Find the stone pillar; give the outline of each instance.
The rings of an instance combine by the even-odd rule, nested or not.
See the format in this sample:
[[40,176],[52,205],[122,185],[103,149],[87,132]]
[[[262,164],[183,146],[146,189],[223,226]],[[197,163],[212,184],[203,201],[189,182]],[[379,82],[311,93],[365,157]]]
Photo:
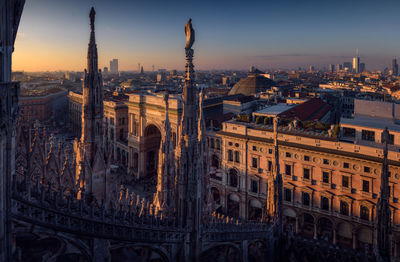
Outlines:
[[337,243],[337,230],[335,227],[333,230],[333,244],[336,245]]
[[242,243],[242,261],[248,261],[248,240],[243,240]]
[[145,153],[141,147],[139,148],[138,165],[138,171],[136,176],[137,179],[142,178],[145,174]]
[[99,262],[110,261],[110,244],[108,240],[98,239],[94,239],[93,243],[92,256],[94,262]]
[[313,235],[314,239],[315,239],[319,238],[317,236],[317,224],[318,223],[314,222],[314,237]]

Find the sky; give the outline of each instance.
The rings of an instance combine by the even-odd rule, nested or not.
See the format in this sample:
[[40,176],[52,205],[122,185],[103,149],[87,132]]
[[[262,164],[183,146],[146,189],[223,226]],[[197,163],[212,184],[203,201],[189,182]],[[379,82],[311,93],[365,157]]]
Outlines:
[[139,62],[147,70],[164,68],[182,70],[185,64],[184,49],[185,42],[184,25],[190,16],[196,34],[194,63],[197,70],[244,70],[253,65],[261,69],[285,69],[314,66],[318,68],[351,60],[357,47],[360,53],[361,62],[365,62],[368,70],[382,69],[390,66],[393,57],[400,57],[400,0],[394,0],[278,0],[230,0],[196,0],[26,0],[17,37],[13,59],[13,71],[54,71],[61,70],[82,71],[86,66],[87,46],[89,39],[89,11],[93,5],[96,10],[96,38],[99,54],[99,67],[109,66],[109,60],[118,57],[120,70],[137,70]]

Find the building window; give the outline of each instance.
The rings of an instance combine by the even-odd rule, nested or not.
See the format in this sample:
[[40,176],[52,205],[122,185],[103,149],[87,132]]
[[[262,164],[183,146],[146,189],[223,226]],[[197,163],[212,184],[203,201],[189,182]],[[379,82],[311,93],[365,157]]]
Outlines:
[[309,168],[303,168],[303,178],[306,180],[310,180],[310,173],[311,173]]
[[321,196],[321,209],[329,211],[329,199],[327,197]]
[[240,155],[239,151],[235,151],[235,162],[240,163]]
[[373,131],[366,130],[362,130],[362,140],[369,141],[375,141],[375,132]]
[[328,184],[329,184],[330,181],[329,176],[330,176],[329,172],[324,172],[326,171],[322,172],[322,182]]
[[355,136],[355,129],[353,128],[348,128],[344,127],[343,130],[343,136],[346,137],[350,137],[354,138]]
[[369,181],[365,180],[362,180],[362,191],[364,192],[368,192],[370,191],[369,186]]
[[258,193],[258,181],[254,180],[251,180],[251,192],[256,193]]
[[302,192],[302,204],[306,206],[310,206],[310,194],[308,193]]
[[211,148],[215,148],[215,142],[213,138],[211,138],[210,142],[211,140],[211,145],[210,146]]
[[253,151],[257,151],[257,147],[255,146],[253,146],[252,149]]
[[228,161],[233,161],[233,151],[232,150],[228,150]]
[[286,156],[287,158],[291,158],[291,153],[290,152],[286,152]]
[[284,200],[288,202],[291,202],[292,200],[292,193],[291,189],[285,188],[284,189]]
[[364,206],[360,206],[360,218],[363,220],[369,221],[369,210],[368,208]]
[[268,149],[268,153],[271,154],[272,154],[273,150],[272,149]]
[[344,162],[343,164],[343,168],[344,168],[348,169],[350,166],[348,162]]
[[252,166],[253,168],[257,168],[258,167],[258,163],[257,158],[254,158],[253,156],[252,161]]
[[370,167],[364,166],[364,172],[366,173],[370,173]]
[[239,147],[239,144],[237,143],[235,143],[235,147]]
[[323,164],[328,165],[329,165],[329,159],[323,159]]
[[306,155],[304,157],[304,161],[310,161],[310,157]]
[[232,142],[228,142],[228,145],[231,146],[232,146]]
[[270,171],[271,173],[272,169],[272,161],[268,161],[268,171]]
[[285,175],[291,176],[292,172],[291,174],[291,165],[287,164],[285,166]]
[[342,187],[347,188],[349,188],[349,176],[344,176],[343,174],[342,179]]
[[344,201],[340,201],[340,214],[348,216],[349,214],[349,207],[348,203]]
[[216,147],[219,151],[221,148],[221,142],[218,138],[216,141]]
[[236,170],[232,169],[229,172],[229,185],[232,187],[238,187],[238,175]]

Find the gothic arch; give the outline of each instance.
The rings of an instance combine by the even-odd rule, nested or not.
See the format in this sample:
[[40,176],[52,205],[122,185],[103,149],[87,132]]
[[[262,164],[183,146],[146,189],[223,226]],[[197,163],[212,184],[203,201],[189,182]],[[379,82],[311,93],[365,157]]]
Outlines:
[[254,241],[248,244],[248,261],[250,262],[267,261],[268,256],[268,252],[267,245],[264,241],[261,241],[257,240],[259,241]]
[[169,251],[165,248],[161,246],[150,245],[146,244],[128,244],[124,245],[117,245],[110,248],[111,262],[128,261],[137,261],[150,262],[154,261],[161,262],[169,262],[173,260]]
[[67,261],[88,262],[93,260],[90,254],[90,250],[88,246],[80,240],[66,235],[67,234],[59,233],[55,234],[46,230],[35,230],[31,233],[30,228],[19,226],[13,235],[15,239],[16,253],[20,260],[16,261]]
[[242,261],[242,252],[240,248],[241,247],[239,247],[233,243],[220,243],[209,247],[203,251],[202,252],[200,257],[200,261],[203,262],[217,261],[236,262],[244,262],[246,261]]

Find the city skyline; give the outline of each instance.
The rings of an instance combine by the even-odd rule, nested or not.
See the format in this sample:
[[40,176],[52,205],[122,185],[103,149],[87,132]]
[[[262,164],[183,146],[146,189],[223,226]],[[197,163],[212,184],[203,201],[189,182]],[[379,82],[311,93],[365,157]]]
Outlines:
[[351,62],[357,48],[359,48],[361,61],[367,63],[367,70],[390,68],[392,59],[400,54],[400,49],[396,45],[400,40],[400,36],[393,34],[398,23],[395,11],[400,5],[394,1],[386,1],[378,3],[371,1],[362,1],[326,3],[319,1],[309,1],[303,4],[288,0],[284,4],[259,2],[243,3],[236,1],[212,3],[207,1],[200,3],[185,1],[169,3],[158,1],[150,3],[141,2],[135,3],[119,0],[118,4],[105,1],[66,2],[41,0],[27,2],[15,46],[13,71],[52,71],[61,70],[82,71],[85,64],[84,58],[88,29],[81,26],[87,19],[84,12],[93,4],[100,15],[97,36],[100,58],[99,65],[102,69],[113,58],[119,58],[121,71],[136,70],[138,62],[144,66],[144,70],[150,71],[154,63],[156,69],[163,68],[183,70],[184,66],[181,62],[183,57],[179,43],[182,39],[182,23],[189,17],[193,17],[193,22],[200,30],[199,41],[195,44],[198,52],[195,58],[198,70],[226,69],[231,70],[246,70],[251,65],[264,69],[288,69],[301,67],[307,68],[311,65],[320,68],[333,64]]

